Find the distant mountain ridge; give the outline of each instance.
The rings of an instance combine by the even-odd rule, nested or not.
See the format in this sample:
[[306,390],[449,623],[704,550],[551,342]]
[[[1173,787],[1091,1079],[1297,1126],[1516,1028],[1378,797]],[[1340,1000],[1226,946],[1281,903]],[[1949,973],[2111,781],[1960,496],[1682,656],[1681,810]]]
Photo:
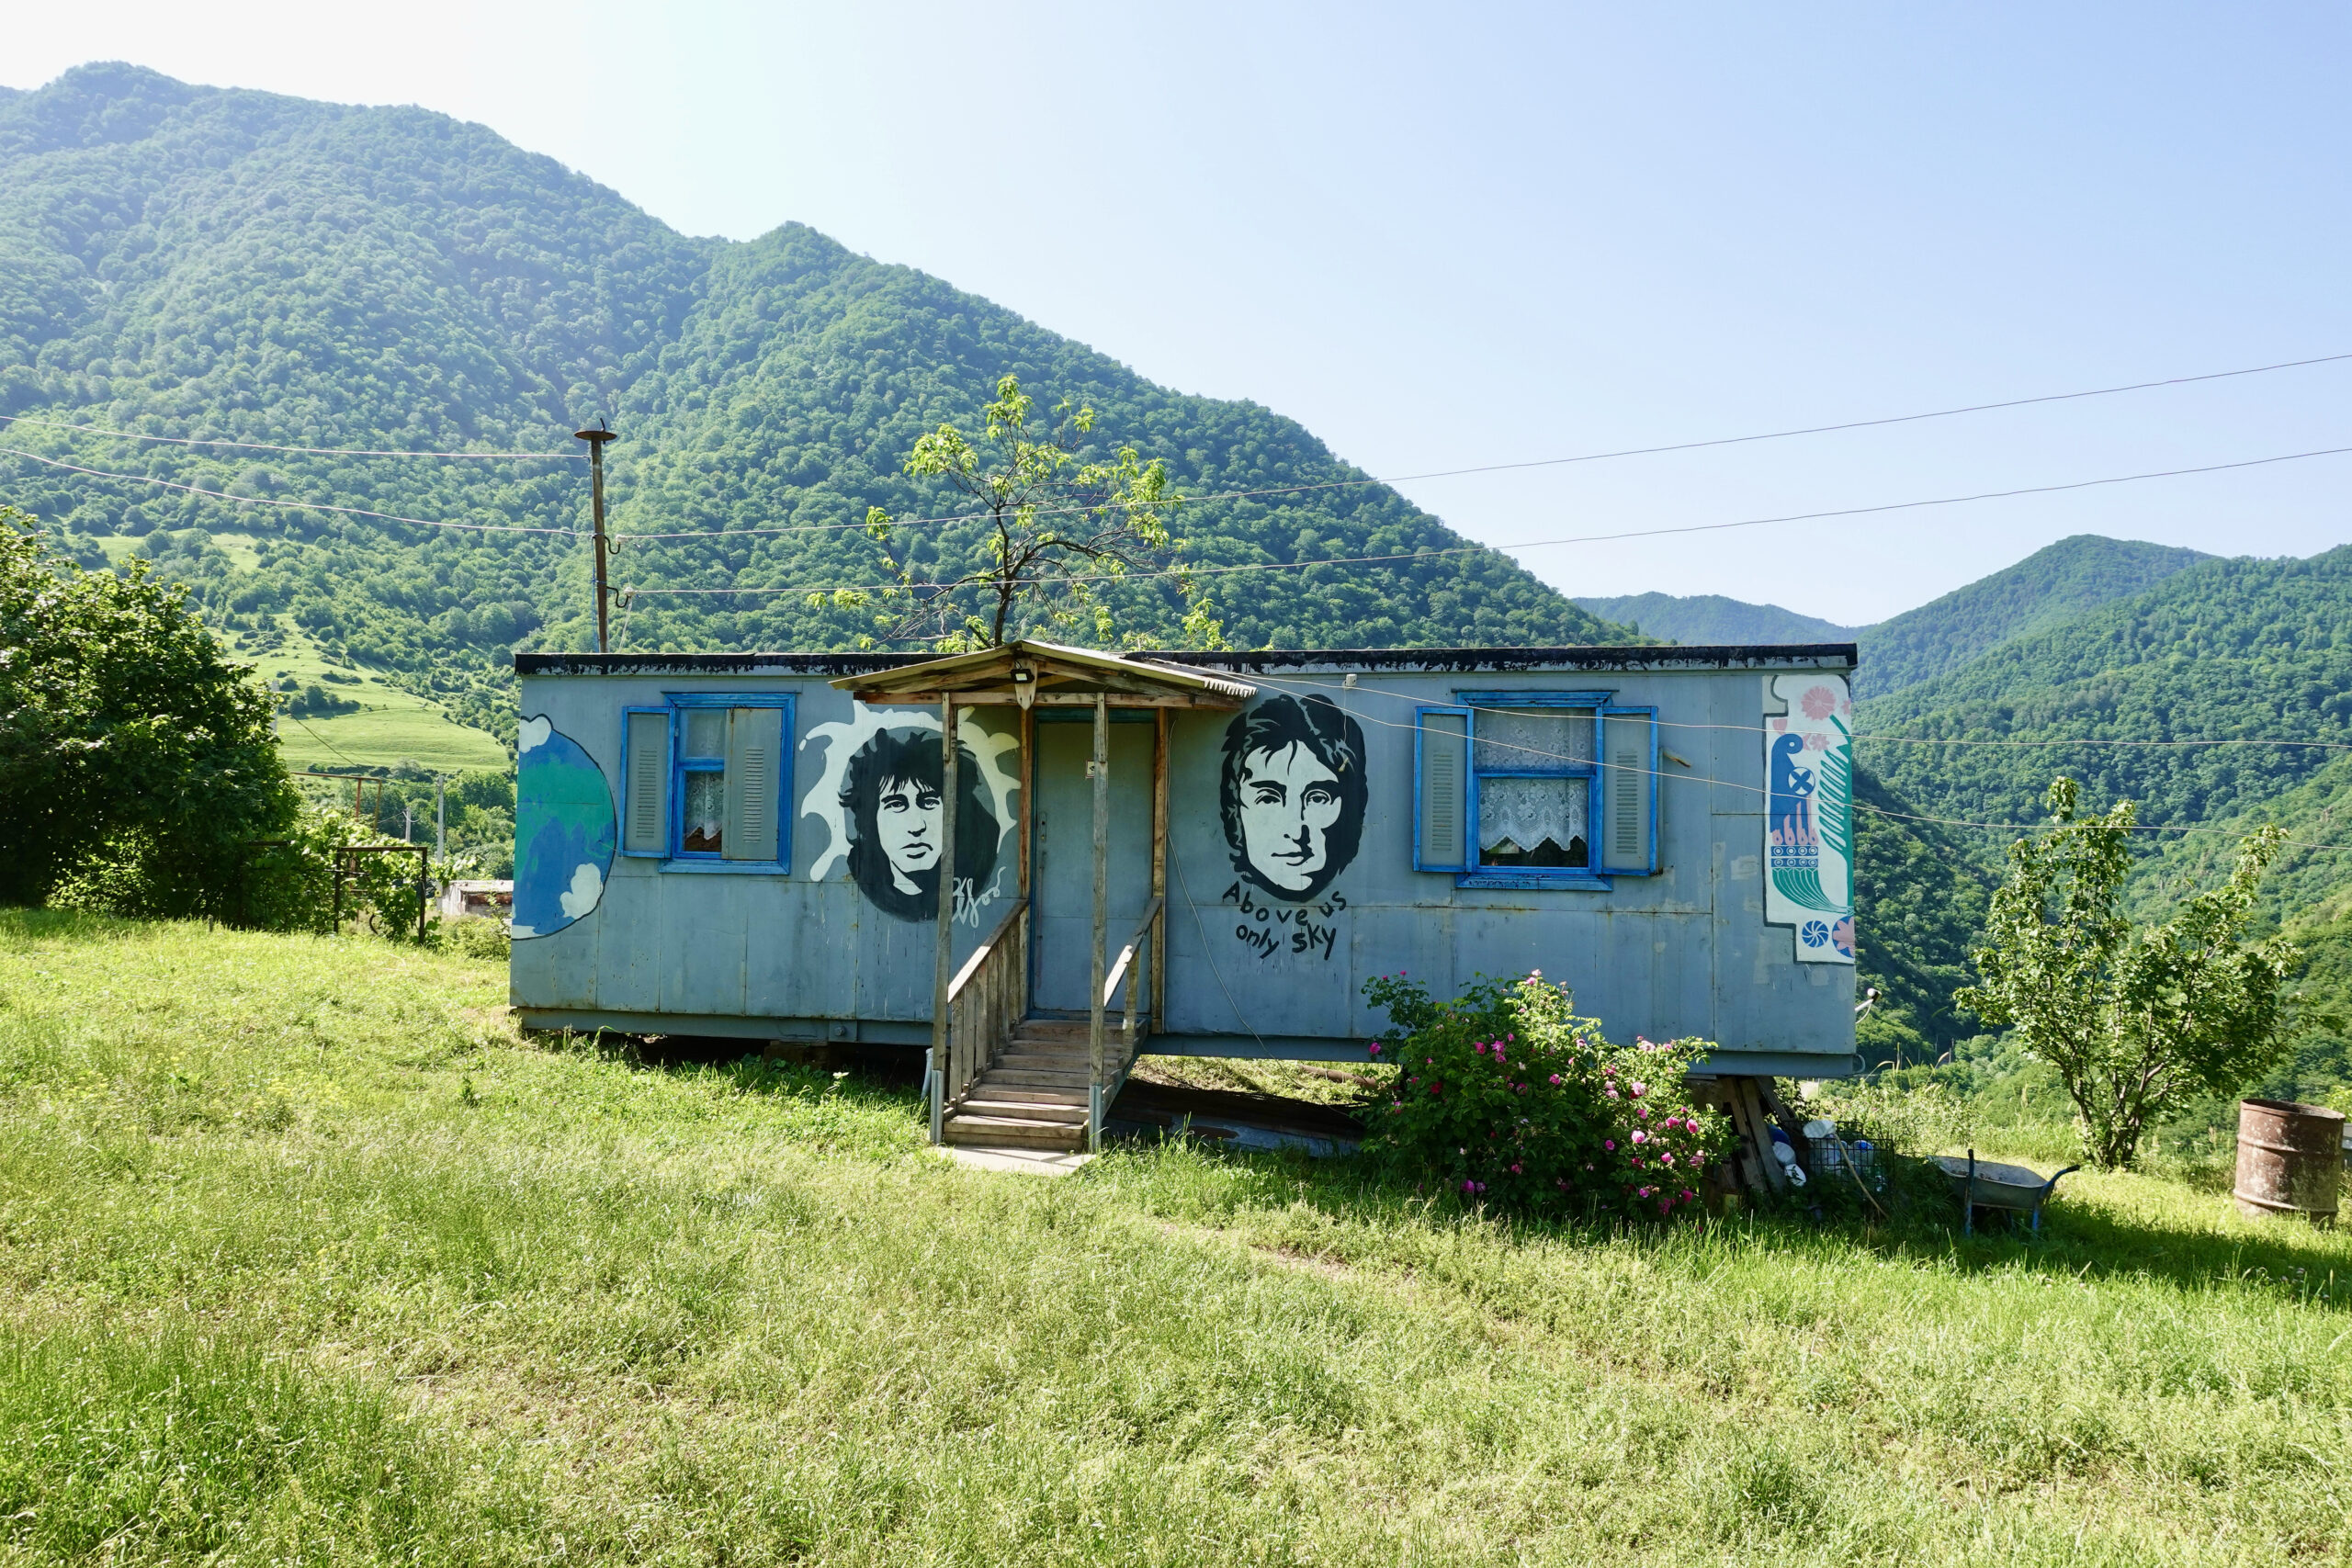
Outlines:
[[1645,636],[1662,637],[1684,645],[1850,641],[1861,628],[1846,626],[1770,604],[1751,604],[1719,595],[1675,596],[1661,592],[1614,597],[1577,597],[1571,602],[1604,620],[1638,628]]
[[2013,565],[1860,632],[1857,697],[1881,696],[1958,669],[2003,644],[2060,626],[2104,604],[2134,596],[2188,567],[2212,558],[2197,550],[2079,534],[2058,541]]

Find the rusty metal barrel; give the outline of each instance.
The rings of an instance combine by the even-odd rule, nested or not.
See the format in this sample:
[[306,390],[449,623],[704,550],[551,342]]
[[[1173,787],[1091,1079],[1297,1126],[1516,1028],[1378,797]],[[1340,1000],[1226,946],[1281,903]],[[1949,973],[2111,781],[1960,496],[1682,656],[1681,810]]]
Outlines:
[[2337,1216],[2343,1164],[2344,1113],[2322,1106],[2265,1100],[2241,1101],[2233,1196],[2240,1211],[2249,1216],[2301,1215],[2316,1224],[2332,1224]]

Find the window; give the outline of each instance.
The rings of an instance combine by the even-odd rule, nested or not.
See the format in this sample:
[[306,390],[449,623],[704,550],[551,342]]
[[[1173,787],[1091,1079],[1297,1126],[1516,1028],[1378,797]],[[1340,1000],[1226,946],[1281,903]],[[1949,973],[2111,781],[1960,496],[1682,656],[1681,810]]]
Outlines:
[[662,858],[672,870],[747,870],[774,874],[788,871],[789,756],[784,744],[790,730],[791,696],[752,696],[674,694],[666,706],[627,709],[624,772],[628,788],[623,850],[627,854]]
[[1475,863],[1480,867],[1589,870],[1592,864],[1589,821],[1596,780],[1596,713],[1592,707],[1487,707],[1474,711],[1472,755],[1476,802]]
[[1606,876],[1652,874],[1656,868],[1655,709],[1614,706],[1606,693],[1459,693],[1461,706],[1424,707],[1418,712],[1415,863],[1418,870],[1455,873],[1462,886],[1606,886]]

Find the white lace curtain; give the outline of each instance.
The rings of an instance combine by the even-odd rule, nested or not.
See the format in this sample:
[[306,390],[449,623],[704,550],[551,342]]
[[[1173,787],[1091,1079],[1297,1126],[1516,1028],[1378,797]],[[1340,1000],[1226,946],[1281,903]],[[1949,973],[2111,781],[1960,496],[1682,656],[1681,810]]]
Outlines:
[[1588,838],[1588,779],[1489,777],[1479,780],[1479,844],[1482,851],[1494,851],[1509,843],[1521,852],[1532,852],[1548,838],[1566,851],[1575,839]]

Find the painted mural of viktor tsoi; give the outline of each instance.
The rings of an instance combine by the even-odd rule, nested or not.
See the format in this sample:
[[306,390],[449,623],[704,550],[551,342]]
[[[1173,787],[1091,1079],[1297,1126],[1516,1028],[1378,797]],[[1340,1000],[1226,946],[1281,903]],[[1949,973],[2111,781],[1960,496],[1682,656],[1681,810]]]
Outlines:
[[[849,872],[867,898],[884,912],[905,920],[936,919],[943,833],[942,752],[938,737],[914,728],[876,732],[849,760],[839,799],[851,839]],[[960,884],[976,887],[985,883],[995,863],[1001,827],[980,790],[980,768],[968,747],[959,744],[956,871]]]
[[1361,840],[1367,800],[1363,739],[1359,725],[1329,698],[1280,696],[1268,699],[1230,722],[1225,738],[1219,809],[1236,869],[1243,878],[1278,899],[1297,903],[1314,900],[1353,861]]

